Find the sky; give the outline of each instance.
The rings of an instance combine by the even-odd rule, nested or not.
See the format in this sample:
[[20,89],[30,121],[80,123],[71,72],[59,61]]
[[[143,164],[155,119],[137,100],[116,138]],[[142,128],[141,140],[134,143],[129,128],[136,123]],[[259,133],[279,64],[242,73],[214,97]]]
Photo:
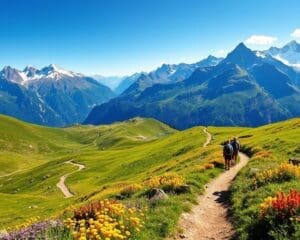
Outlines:
[[116,75],[127,75],[135,72],[152,70],[163,63],[196,62],[210,54],[217,56],[223,56],[240,42],[245,42],[251,49],[268,49],[271,45],[280,46],[294,39],[300,41],[300,0],[211,0],[207,1],[197,0],[0,0],[0,67],[8,65],[20,69],[28,65],[39,68],[53,63],[66,69],[87,74]]

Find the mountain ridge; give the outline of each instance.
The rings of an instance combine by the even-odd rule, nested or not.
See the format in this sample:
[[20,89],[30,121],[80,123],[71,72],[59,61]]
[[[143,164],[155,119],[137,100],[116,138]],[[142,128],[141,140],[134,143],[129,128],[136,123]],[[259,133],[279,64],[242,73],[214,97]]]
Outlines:
[[[270,56],[259,57],[256,52],[249,49],[241,42],[234,50],[229,53],[225,59],[215,66],[203,67],[198,68],[187,78],[177,82],[152,84],[151,79],[151,75],[144,75],[120,96],[108,102],[94,108],[84,122],[86,124],[95,124],[110,123],[116,121],[121,121],[135,116],[148,117],[153,117],[174,127],[182,129],[197,125],[228,125],[257,126],[286,119],[298,115],[298,111],[292,105],[299,103],[299,88],[295,83],[295,79],[290,79],[289,72],[294,73],[292,69]],[[265,64],[273,65],[273,68],[262,68],[268,78],[268,82],[257,81],[253,75],[253,68]],[[286,96],[278,95],[278,92],[271,92],[279,90],[266,85],[272,85],[272,77],[276,75],[279,86],[283,86],[290,90]]]
[[114,97],[114,93],[107,87],[99,83],[95,80],[81,74],[59,68],[55,64],[50,65],[39,69],[32,67],[25,67],[23,71],[7,66],[0,72],[0,94],[2,101],[0,105],[0,112],[9,115],[23,119],[30,122],[52,126],[65,126],[83,121],[86,116],[95,104],[100,104]]

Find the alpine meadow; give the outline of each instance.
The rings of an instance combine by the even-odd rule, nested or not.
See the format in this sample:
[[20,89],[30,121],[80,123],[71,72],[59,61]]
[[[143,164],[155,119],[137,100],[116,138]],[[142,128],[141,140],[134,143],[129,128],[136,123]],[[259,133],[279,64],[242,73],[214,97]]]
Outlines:
[[234,0],[223,1],[169,0],[160,1],[116,0],[109,1],[33,0],[0,0],[2,11],[0,18],[1,35],[0,46],[0,151],[0,240],[268,240],[299,240],[300,236],[300,32],[299,18],[300,4],[297,0],[244,1]]

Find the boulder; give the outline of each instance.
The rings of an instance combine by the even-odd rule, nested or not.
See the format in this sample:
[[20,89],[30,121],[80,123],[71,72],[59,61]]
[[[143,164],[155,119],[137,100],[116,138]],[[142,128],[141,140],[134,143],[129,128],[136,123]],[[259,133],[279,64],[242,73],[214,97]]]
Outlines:
[[150,201],[155,201],[160,200],[167,199],[169,198],[167,194],[161,189],[157,188],[155,188],[151,189],[148,193],[148,197]]

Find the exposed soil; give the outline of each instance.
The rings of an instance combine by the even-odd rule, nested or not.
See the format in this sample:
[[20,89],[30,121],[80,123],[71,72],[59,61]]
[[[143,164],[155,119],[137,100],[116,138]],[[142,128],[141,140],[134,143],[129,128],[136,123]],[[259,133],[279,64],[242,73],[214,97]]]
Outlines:
[[[233,181],[240,169],[246,165],[248,161],[248,158],[244,153],[239,153],[240,159],[239,163],[228,171],[223,173],[215,179],[205,186],[205,193],[198,198],[198,204],[193,208],[191,212],[183,214],[179,222],[179,229],[183,229],[183,233],[178,234],[172,238],[174,239],[206,240],[221,240],[230,239],[234,236],[235,232],[230,220],[229,211],[230,206],[229,197],[230,194],[229,189]],[[211,140],[211,136],[205,128],[204,131],[208,136],[204,148]]]
[[56,185],[61,191],[64,194],[65,198],[68,198],[73,196],[74,194],[71,193],[69,189],[65,184],[65,181],[67,177],[75,172],[80,171],[85,168],[85,166],[81,164],[75,163],[70,160],[70,161],[65,162],[65,163],[73,165],[78,167],[79,168],[75,171],[62,176],[59,181]]

